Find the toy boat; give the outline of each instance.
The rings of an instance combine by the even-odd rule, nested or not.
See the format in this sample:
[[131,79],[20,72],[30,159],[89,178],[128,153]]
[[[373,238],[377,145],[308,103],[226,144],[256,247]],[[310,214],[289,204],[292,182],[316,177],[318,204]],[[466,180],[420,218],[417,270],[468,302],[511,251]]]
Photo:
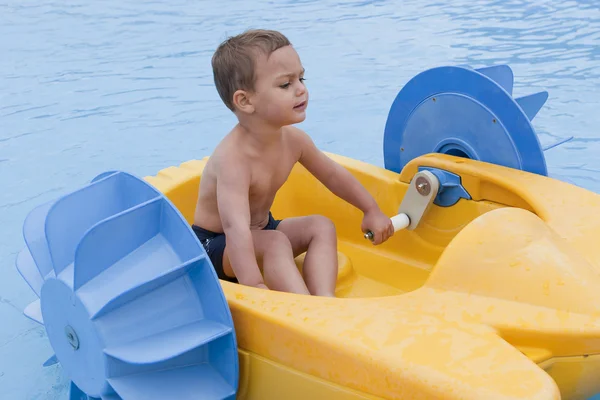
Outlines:
[[[331,400],[378,399],[526,399],[530,400],[585,399],[600,392],[600,249],[595,246],[600,233],[600,195],[548,177],[543,152],[530,122],[547,98],[547,93],[512,99],[512,72],[506,65],[477,70],[455,67],[434,68],[417,75],[399,92],[388,117],[384,139],[385,169],[329,153],[364,184],[387,215],[405,215],[408,222],[385,244],[373,247],[360,231],[361,213],[335,196],[298,165],[278,195],[272,210],[277,218],[319,213],[333,219],[339,236],[339,271],[335,299],[268,291],[217,280],[208,258],[190,228],[199,184],[206,159],[189,161],[142,180],[123,172],[107,172],[95,178],[89,185],[32,211],[23,225],[26,247],[17,258],[17,268],[40,299],[28,306],[24,314],[44,325],[55,354],[45,365],[60,362],[71,381],[70,399],[327,399]],[[302,268],[303,255],[296,262]]]

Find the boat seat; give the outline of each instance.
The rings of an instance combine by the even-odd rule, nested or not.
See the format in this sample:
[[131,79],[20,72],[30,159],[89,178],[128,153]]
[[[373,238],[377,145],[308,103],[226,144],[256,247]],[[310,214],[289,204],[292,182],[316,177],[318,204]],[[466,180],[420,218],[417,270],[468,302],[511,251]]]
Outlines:
[[[343,253],[338,251],[337,253],[338,257],[338,273],[336,286],[338,290],[343,286],[351,282],[356,276],[352,263],[350,259],[347,255]],[[303,265],[306,254],[306,252],[296,257],[295,260],[297,266],[300,272],[302,272]]]

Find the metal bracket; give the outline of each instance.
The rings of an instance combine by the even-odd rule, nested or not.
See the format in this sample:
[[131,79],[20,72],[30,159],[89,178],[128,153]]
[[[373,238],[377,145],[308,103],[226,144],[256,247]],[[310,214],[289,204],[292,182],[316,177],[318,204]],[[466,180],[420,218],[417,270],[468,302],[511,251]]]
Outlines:
[[419,167],[419,171],[429,171],[435,175],[439,181],[440,185],[440,188],[434,202],[437,205],[443,207],[448,207],[457,203],[460,198],[471,199],[470,195],[462,185],[460,176],[458,175],[441,169],[429,167]]
[[423,216],[430,207],[437,195],[440,187],[440,183],[436,175],[429,171],[424,170],[417,173],[413,178],[398,210],[398,214],[406,214],[410,222],[406,229],[410,230],[414,230],[418,225]]

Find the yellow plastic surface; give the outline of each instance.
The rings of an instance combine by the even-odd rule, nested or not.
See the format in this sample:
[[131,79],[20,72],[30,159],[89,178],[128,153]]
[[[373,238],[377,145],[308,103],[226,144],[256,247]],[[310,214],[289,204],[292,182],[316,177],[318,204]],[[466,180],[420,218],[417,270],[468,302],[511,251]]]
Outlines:
[[[415,231],[401,231],[383,245],[374,246],[364,239],[360,230],[362,213],[332,194],[298,164],[278,195],[272,211],[276,219],[316,213],[331,217],[338,231],[340,268],[335,299],[306,296],[262,290],[222,281],[222,286],[234,318],[240,357],[240,399],[474,399],[585,399],[600,391],[600,250],[600,196],[585,190],[553,179],[485,163],[436,154],[416,158],[399,174],[338,155],[328,154],[359,178],[387,215],[394,216],[410,181],[419,166],[438,167],[459,175],[472,200],[462,199],[452,207],[432,207]],[[191,224],[205,158],[165,169],[147,180],[170,198]],[[296,260],[301,269],[303,255]]]

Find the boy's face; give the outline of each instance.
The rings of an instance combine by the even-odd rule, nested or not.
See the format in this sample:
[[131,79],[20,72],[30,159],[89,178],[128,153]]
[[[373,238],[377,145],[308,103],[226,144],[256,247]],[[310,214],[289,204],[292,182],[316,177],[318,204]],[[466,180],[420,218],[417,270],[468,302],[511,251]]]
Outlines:
[[254,114],[274,125],[289,125],[301,122],[305,119],[308,102],[308,91],[303,82],[304,70],[298,55],[292,46],[286,46],[273,52],[270,56],[261,55],[257,58],[255,89],[250,95],[250,100],[254,108]]

